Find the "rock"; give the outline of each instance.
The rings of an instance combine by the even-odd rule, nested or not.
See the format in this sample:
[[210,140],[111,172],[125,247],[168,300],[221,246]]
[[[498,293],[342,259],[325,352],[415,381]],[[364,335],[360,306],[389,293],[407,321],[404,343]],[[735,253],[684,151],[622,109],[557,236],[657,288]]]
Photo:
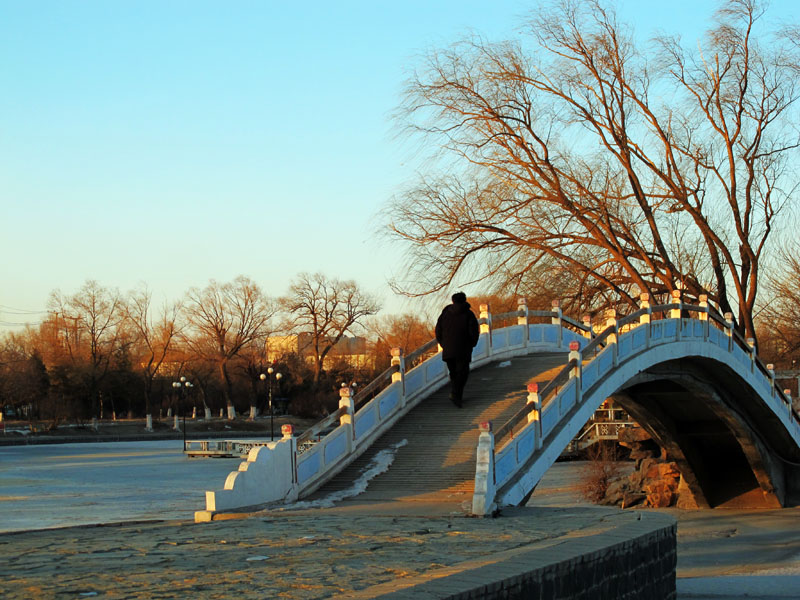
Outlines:
[[668,478],[672,478],[676,479],[680,478],[680,472],[678,468],[676,463],[672,462],[665,463],[658,463],[658,474],[659,478],[663,479]]
[[[643,461],[642,468],[641,470],[644,474],[644,478],[654,480],[660,478],[660,466],[653,458],[648,462],[647,460]],[[647,466],[644,466],[646,462]]]
[[632,449],[629,455],[631,459],[635,460],[639,460],[647,458],[654,458],[658,455],[650,449],[636,447]]
[[620,505],[623,501],[624,495],[627,491],[629,486],[628,480],[624,478],[611,482],[607,489],[602,503],[609,505]]
[[632,507],[637,505],[643,502],[646,497],[644,493],[638,492],[629,491],[624,492],[621,505],[623,509]]
[[658,481],[644,487],[647,496],[645,502],[646,505],[654,508],[662,508],[671,506],[675,499],[675,492],[667,482]]
[[629,477],[629,485],[631,489],[641,490],[643,486],[644,480],[644,473],[640,470],[635,470]]
[[[637,468],[627,479],[627,485],[616,485],[613,490],[614,494],[607,496],[609,503],[619,503],[624,509],[644,502],[646,506],[662,508],[675,505],[679,498],[678,490],[681,478],[677,464],[673,462],[664,462],[655,457],[660,456],[661,452],[657,451],[637,461]],[[692,499],[691,494],[687,494],[687,506]]]
[[694,496],[682,476],[679,479],[679,484],[677,490],[677,494],[676,507],[684,509],[699,509],[699,507]]
[[618,442],[624,445],[651,440],[651,436],[641,427],[625,427],[618,432]]

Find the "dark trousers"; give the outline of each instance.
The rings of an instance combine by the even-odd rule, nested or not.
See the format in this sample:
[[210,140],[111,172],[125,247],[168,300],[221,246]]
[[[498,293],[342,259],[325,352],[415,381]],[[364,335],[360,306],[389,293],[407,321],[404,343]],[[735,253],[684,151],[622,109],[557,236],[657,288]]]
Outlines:
[[450,396],[453,401],[460,403],[463,398],[463,393],[469,374],[470,357],[448,359],[445,361],[449,370],[450,384]]

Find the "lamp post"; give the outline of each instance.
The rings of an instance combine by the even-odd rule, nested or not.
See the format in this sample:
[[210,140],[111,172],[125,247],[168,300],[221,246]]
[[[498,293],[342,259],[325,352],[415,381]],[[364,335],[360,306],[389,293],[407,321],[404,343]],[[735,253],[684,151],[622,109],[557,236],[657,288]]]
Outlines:
[[273,408],[272,385],[273,374],[278,381],[282,378],[282,373],[275,373],[273,368],[269,367],[267,370],[268,375],[263,373],[259,376],[262,381],[268,380],[268,404],[270,412],[270,439],[274,441],[274,412]]
[[181,400],[180,401],[182,411],[183,429],[183,445],[184,453],[186,450],[186,420],[185,399],[187,390],[193,386],[190,381],[187,380],[185,376],[181,376],[179,381],[172,384],[173,388],[181,390],[180,395]]

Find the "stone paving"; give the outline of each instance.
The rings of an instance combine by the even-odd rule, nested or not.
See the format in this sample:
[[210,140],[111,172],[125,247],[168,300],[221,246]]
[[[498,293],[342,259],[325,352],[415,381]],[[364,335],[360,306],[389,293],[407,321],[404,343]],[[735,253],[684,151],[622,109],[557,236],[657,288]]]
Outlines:
[[198,524],[174,521],[33,531],[0,535],[0,563],[2,598],[209,598],[290,598],[371,597],[368,588],[389,582],[410,585],[503,560],[515,553],[557,544],[561,539],[598,534],[636,517],[634,513],[601,508],[512,508],[496,519],[467,518],[460,514],[443,514],[424,506],[406,507],[404,516],[391,516],[399,507],[387,505],[352,505],[324,511],[268,512],[252,514],[246,518]]

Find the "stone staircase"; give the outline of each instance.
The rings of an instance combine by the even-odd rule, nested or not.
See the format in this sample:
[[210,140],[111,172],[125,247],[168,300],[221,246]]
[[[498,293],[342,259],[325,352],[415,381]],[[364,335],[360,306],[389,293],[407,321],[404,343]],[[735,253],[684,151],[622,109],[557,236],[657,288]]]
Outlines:
[[526,383],[535,381],[542,383],[549,381],[551,373],[561,368],[565,362],[565,353],[552,353],[517,357],[505,362],[492,363],[472,371],[465,392],[463,409],[456,408],[449,400],[447,387],[436,392],[413,409],[350,465],[306,500],[313,501],[349,488],[380,451],[393,447],[405,440],[407,444],[397,449],[394,460],[388,471],[377,476],[369,482],[367,490],[356,498],[356,502],[418,501],[425,502],[453,502],[460,511],[463,503],[472,501],[475,472],[475,456],[479,431],[478,424],[487,420],[502,424],[526,403]]

